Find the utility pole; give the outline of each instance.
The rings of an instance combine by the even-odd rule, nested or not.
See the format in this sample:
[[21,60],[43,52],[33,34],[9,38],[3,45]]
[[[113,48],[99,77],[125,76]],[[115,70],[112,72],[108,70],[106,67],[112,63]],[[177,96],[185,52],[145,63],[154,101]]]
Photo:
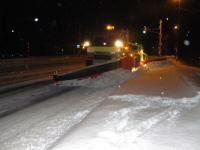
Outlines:
[[163,23],[162,19],[160,19],[159,26],[159,56],[163,55],[162,54],[162,45],[163,47],[162,39],[163,35],[162,34]]
[[159,56],[163,55],[162,54],[163,42],[163,31],[162,33],[163,29],[163,23],[162,19],[160,19],[159,24],[159,28],[152,29],[148,28],[145,26],[144,27],[143,34],[146,34],[148,32],[155,33],[159,35],[158,51]]
[[27,55],[29,58],[30,54],[30,42],[28,40],[27,45]]
[[179,28],[178,35],[177,43],[176,54],[176,60],[178,60],[178,51],[180,51],[180,45],[181,31],[181,0],[179,0],[178,3],[178,24]]

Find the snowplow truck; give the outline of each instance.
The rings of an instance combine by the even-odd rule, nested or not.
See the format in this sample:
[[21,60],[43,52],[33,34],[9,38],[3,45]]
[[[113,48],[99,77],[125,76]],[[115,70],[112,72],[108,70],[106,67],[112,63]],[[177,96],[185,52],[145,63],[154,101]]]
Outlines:
[[122,52],[120,46],[116,46],[115,42],[118,41],[123,42],[123,38],[121,32],[119,31],[106,31],[102,32],[97,32],[95,33],[93,32],[85,38],[90,39],[90,46],[88,46],[86,50],[87,54],[86,66],[87,65],[93,65],[106,62],[107,61],[113,59],[119,58]]

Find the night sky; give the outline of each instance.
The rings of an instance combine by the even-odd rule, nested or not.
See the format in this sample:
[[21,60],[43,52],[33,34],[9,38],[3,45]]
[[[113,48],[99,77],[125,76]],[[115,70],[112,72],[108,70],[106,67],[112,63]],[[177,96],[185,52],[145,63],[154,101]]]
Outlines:
[[[156,46],[156,35],[147,35],[145,36],[141,34],[144,25],[154,28],[158,26],[159,19],[169,17],[169,21],[164,23],[164,32],[168,39],[168,43],[166,47],[173,50],[173,41],[176,33],[171,30],[174,24],[178,23],[178,3],[175,3],[176,0],[120,0],[122,1],[101,0],[97,1],[93,0],[24,0],[14,1],[8,0],[1,4],[0,21],[1,19],[0,28],[0,52],[1,54],[18,52],[26,54],[27,44],[31,47],[31,55],[49,55],[54,54],[55,49],[60,49],[64,47],[66,50],[71,49],[79,42],[83,39],[85,33],[91,31],[101,31],[108,23],[115,25],[117,29],[128,28],[135,40],[141,41],[150,52],[153,46]],[[199,26],[200,24],[200,5],[198,0],[181,0],[181,22],[182,28],[181,39],[188,38],[191,42],[190,49],[190,54],[199,55],[198,47],[199,39],[198,37],[200,32]],[[33,21],[38,17],[38,22]],[[70,51],[65,53],[71,53]]]

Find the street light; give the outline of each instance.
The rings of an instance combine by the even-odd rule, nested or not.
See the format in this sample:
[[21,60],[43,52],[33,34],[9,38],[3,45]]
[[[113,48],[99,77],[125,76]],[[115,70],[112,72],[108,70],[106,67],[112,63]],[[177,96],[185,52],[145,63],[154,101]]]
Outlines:
[[178,30],[179,28],[178,24],[177,26],[176,24],[174,27],[174,30]]
[[145,34],[147,33],[144,29],[142,33]]
[[37,22],[39,21],[39,18],[34,18],[34,21]]
[[105,42],[103,42],[103,46],[106,46],[108,44]]
[[180,48],[179,46],[179,42],[180,38],[179,40],[180,36],[181,28],[180,30],[181,26],[180,28],[181,20],[181,0],[173,0],[174,2],[178,2],[178,24],[180,25],[176,25],[174,26],[174,30],[177,30],[175,31],[179,30],[178,35],[177,43],[176,54],[176,59],[178,59],[178,52]]
[[114,30],[116,28],[112,25],[107,25],[106,28],[108,31]]
[[148,33],[147,32],[147,27],[145,25],[144,28],[142,32],[144,34]]
[[159,35],[159,39],[158,50],[159,50],[158,53],[160,57],[162,54],[162,49],[163,43],[162,45],[163,33],[163,23],[162,19],[160,19],[159,24],[159,28],[153,29],[148,28],[145,26],[144,25],[143,34],[146,34],[148,32],[155,33]]

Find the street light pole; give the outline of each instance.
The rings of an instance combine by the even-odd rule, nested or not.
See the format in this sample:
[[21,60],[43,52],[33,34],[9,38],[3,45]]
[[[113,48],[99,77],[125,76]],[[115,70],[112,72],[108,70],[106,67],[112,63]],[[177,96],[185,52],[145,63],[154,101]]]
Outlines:
[[160,19],[159,28],[159,56],[163,55],[162,54],[162,35],[163,37],[162,32],[162,27],[163,29],[162,25],[163,27],[163,23],[162,19]]
[[159,38],[158,49],[158,55],[161,56],[162,55],[163,41],[163,22],[161,18],[159,22],[159,27],[155,29],[151,29],[146,27],[145,25],[144,27],[143,34],[147,34],[145,33],[149,32],[158,34]]
[[181,30],[181,24],[180,26],[181,22],[181,0],[178,0],[178,28],[179,26],[178,30],[179,28],[177,40],[177,46],[175,54],[176,52],[176,60],[178,60],[178,53],[180,50],[180,44]]
[[179,18],[178,17],[179,20],[178,20],[180,24],[180,19],[181,11],[181,0],[178,1],[179,5],[178,3],[179,7],[178,5],[178,16]]

